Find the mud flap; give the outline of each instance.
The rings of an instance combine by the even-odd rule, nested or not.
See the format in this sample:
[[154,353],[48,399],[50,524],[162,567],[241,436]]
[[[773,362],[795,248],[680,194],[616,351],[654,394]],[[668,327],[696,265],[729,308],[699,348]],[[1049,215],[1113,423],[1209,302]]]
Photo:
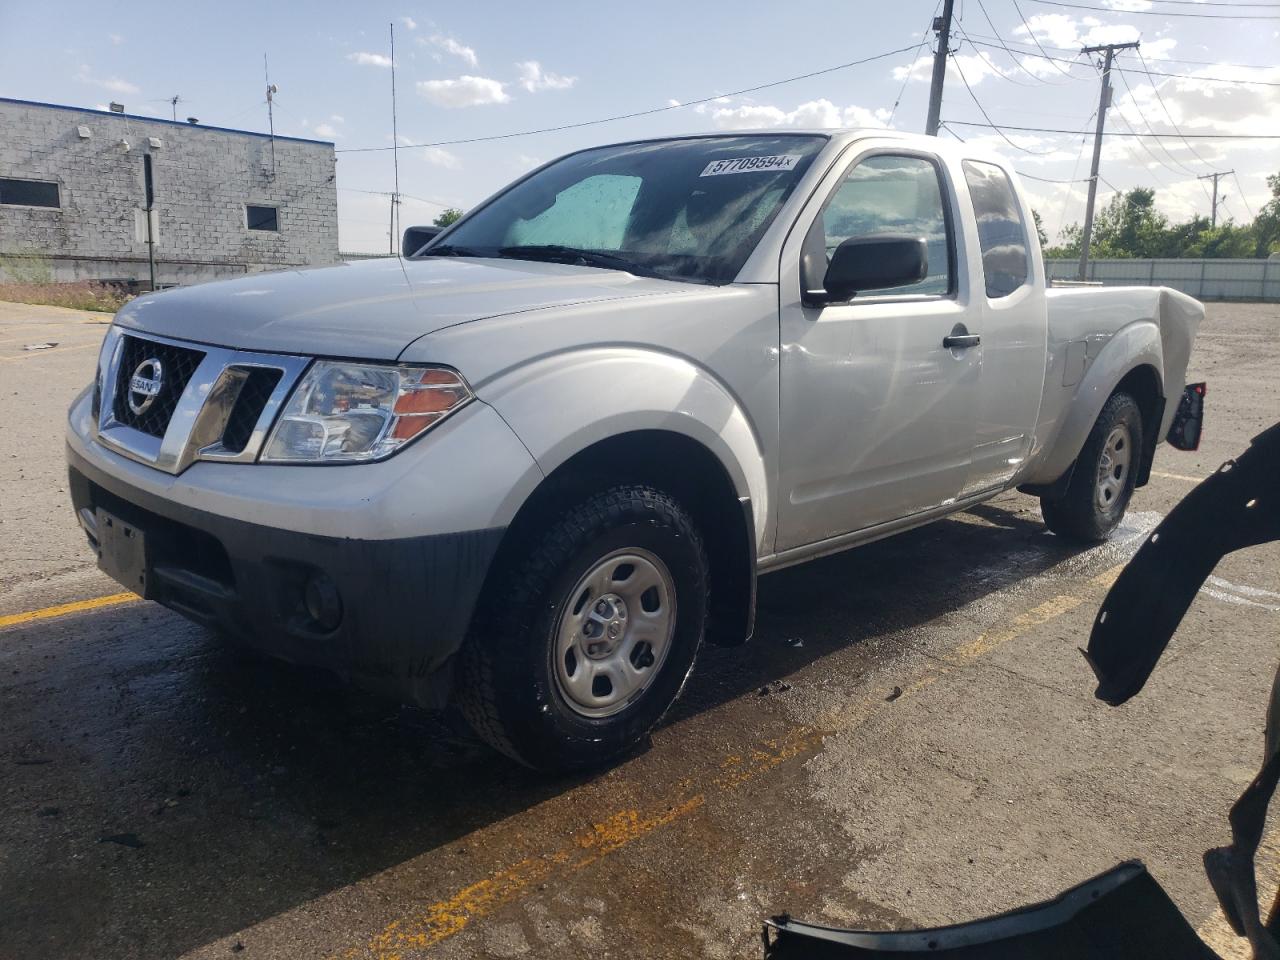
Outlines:
[[795,921],[786,916],[770,920],[764,930],[765,960],[869,960],[875,958],[945,957],[949,960],[1215,960],[1217,955],[1203,944],[1166,893],[1140,862],[1132,861],[1120,865],[1043,903],[966,924],[902,932],[876,932],[843,930]]

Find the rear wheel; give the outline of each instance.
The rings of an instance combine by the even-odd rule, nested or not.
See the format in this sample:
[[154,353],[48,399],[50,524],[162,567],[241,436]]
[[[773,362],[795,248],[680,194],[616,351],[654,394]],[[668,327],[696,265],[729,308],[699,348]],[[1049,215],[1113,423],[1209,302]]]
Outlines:
[[1143,427],[1141,411],[1136,401],[1126,393],[1116,392],[1105,404],[1077,460],[1071,480],[1064,496],[1056,500],[1041,499],[1042,514],[1049,529],[1065,538],[1083,542],[1099,542],[1106,539],[1122,519],[1134,489],[1143,443]]
[[670,496],[649,486],[620,484],[569,507],[518,546],[510,562],[498,570],[487,587],[461,658],[460,706],[471,725],[489,744],[531,768],[562,771],[603,763],[637,744],[658,722],[677,697],[692,668],[704,632],[707,600],[707,561],[699,534],[689,513]]

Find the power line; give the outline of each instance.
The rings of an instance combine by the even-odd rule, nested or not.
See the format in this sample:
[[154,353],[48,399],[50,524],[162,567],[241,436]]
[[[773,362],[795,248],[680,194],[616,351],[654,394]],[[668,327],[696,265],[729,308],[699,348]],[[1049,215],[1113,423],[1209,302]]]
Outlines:
[[[984,17],[991,28],[1001,47],[1021,70],[1041,83],[1052,86],[1065,86],[1066,82],[1051,82],[1034,73],[1019,60],[1018,55],[1013,52],[1005,42],[988,13],[982,0],[978,0],[979,7]],[[973,46],[979,45],[966,32],[965,37]]]
[[958,60],[953,60],[957,71],[972,100],[992,128],[1011,146],[1020,151],[1035,156],[1048,156],[1056,151],[1035,151],[1021,146],[1016,143],[1005,134],[1003,129],[991,122],[991,119],[975,94],[965,76]]
[[[580,128],[648,116],[751,93],[823,75],[888,58],[908,51],[922,49],[927,43],[917,43],[872,56],[795,76],[756,85],[727,93],[721,93],[625,114],[534,129],[476,137],[423,143],[400,144],[405,149],[439,147],[496,141]],[[347,148],[334,151],[340,153],[383,152],[394,148],[390,146]]]
[[1124,10],[1108,7],[1068,2],[1064,0],[1029,0],[1032,2],[1056,7],[1087,10],[1107,13],[1206,19],[1249,20],[1280,20],[1280,15],[1238,14],[1207,14],[1170,11],[1146,10]]
[[[910,81],[912,71],[918,59],[914,54],[914,49],[911,62],[905,69],[902,85],[891,109],[887,123],[892,123],[893,118]],[[921,37],[920,45],[915,50],[926,45],[928,41],[928,36],[932,29],[932,24],[941,6],[942,0],[937,0],[933,14]]]
[[[1035,84],[1029,84],[1022,81],[1016,80],[999,69],[990,57],[979,52],[975,55],[984,61],[988,66],[998,77],[1023,88],[1032,88]],[[957,22],[956,26],[963,37],[972,46],[976,46],[965,31],[961,23]],[[1034,76],[1034,74],[1030,74],[1035,79],[1039,80],[1042,83],[1046,82]],[[1027,69],[1022,67],[1024,71]]]
[[[1131,102],[1149,132],[1154,133],[1154,128],[1137,102],[1136,97],[1126,78],[1121,74],[1121,80],[1130,96]],[[1195,176],[1194,171],[1181,162],[1166,148],[1161,140],[1157,139],[1156,143],[1174,165],[1180,168],[1181,172],[1191,176]],[[1144,141],[1138,140],[1154,159],[1156,155],[1146,147]],[[1123,111],[1118,109],[1118,113],[1128,126],[1128,120],[1124,115]],[[1167,165],[1161,163],[1173,172],[1177,172]]]
[[1236,183],[1241,202],[1243,203],[1251,221],[1255,219],[1255,216],[1250,205],[1247,200],[1244,189],[1240,181],[1238,174],[1233,170],[1232,175]]
[[1050,57],[1040,42],[1034,31],[1027,22],[1026,18],[1016,0],[1010,0],[1013,4],[1014,8],[1033,42],[1043,56],[1047,60],[1060,72],[1069,77],[1073,76],[1068,71],[1058,67],[1054,59]]
[[[1280,81],[1259,80],[1242,78],[1228,78],[1175,73],[1151,70],[1145,71],[1147,75],[1214,83],[1280,87]],[[1047,60],[1053,63],[1064,63],[1073,64],[1079,62],[1046,55],[1040,56],[1029,51],[1019,51],[1022,55]],[[977,46],[987,47],[992,49],[1007,48],[1001,44],[994,44],[977,39],[969,38],[969,42]],[[1115,72],[1139,74],[1139,72],[1116,67]],[[1236,66],[1240,68],[1247,68],[1242,65],[1214,64],[1214,66]],[[1251,67],[1248,69],[1272,69],[1260,67]]]
[[[1275,68],[1275,64],[1267,65],[1230,63],[1213,61],[1201,61],[1182,58],[1165,58],[1149,57],[1148,61],[1156,63],[1177,63],[1201,66],[1226,67],[1245,69],[1270,70]],[[1007,42],[1019,46],[1036,46],[1043,52],[1047,50],[1053,50],[1065,53],[1078,53],[1078,49],[1051,45],[1041,45],[1035,42],[1032,34],[1033,41],[1008,40]],[[974,34],[975,37],[986,40],[1000,41],[1001,37]],[[1057,62],[1075,62],[1050,57],[1046,55],[1046,59],[1057,60]],[[1033,55],[1028,50],[1026,55]]]
[[[1113,132],[1108,136],[1171,139],[1180,138],[1185,139],[1218,140],[1240,140],[1244,141],[1261,140],[1280,140],[1280,133],[1256,134],[1203,134],[1125,133]],[[1060,128],[1045,128],[1026,126],[1009,125],[1005,124],[998,128],[1008,131],[1076,135],[1078,131]],[[996,124],[953,120],[947,122],[957,125],[998,129]]]

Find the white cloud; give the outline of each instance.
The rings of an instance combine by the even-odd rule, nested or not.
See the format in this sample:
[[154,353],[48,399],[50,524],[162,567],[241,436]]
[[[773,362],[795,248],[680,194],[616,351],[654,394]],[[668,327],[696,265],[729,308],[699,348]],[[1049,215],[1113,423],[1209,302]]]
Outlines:
[[419,94],[431,102],[446,108],[456,108],[508,102],[510,98],[502,82],[489,78],[464,75],[455,79],[419,81],[416,86]]
[[1127,12],[1140,12],[1148,10],[1152,8],[1153,4],[1150,0],[1103,0],[1104,5],[1115,10]]
[[683,106],[680,100],[672,98],[667,100],[667,106],[673,108]]
[[389,68],[392,64],[391,58],[382,54],[363,51],[347,54],[346,59],[359,65],[366,66],[373,66],[381,68]]
[[417,29],[418,24],[411,16],[402,16],[400,19],[403,24],[408,30],[413,31]]
[[344,116],[336,114],[332,114],[329,118],[330,121],[334,123],[341,124],[345,122]]
[[425,162],[431,165],[447,169],[457,169],[460,165],[460,160],[456,155],[440,147],[428,147],[422,149],[422,157]]
[[724,106],[698,111],[710,114],[713,123],[721,129],[784,127],[817,128],[831,128],[849,126],[883,128],[889,116],[886,110],[872,110],[857,106],[839,107],[825,98],[804,103],[789,111],[774,105],[744,104],[734,107]]
[[109,33],[108,38],[111,44],[117,46],[123,44],[125,38],[121,35],[117,33]]
[[112,93],[121,95],[136,94],[140,92],[140,88],[135,84],[114,76],[103,78],[94,77],[88,65],[81,65],[74,79],[81,82],[91,84]]
[[552,89],[568,89],[576,83],[577,77],[565,76],[543,71],[539,62],[535,61],[524,61],[516,64],[520,72],[519,84],[527,91],[531,93]]
[[[971,87],[976,86],[988,77],[1011,75],[996,64],[994,54],[983,51],[972,54],[958,54],[948,58],[947,69],[947,82],[961,88],[966,79]],[[933,56],[918,57],[909,67],[895,67],[893,71],[894,80],[900,81],[908,79],[921,82],[931,80]],[[1043,65],[1052,67],[1045,61],[1040,60]]]
[[435,34],[424,40],[420,38],[419,43],[429,44],[461,59],[474,69],[478,65],[478,59],[474,49],[461,43],[453,37],[439,34]]
[[327,123],[320,123],[313,128],[313,132],[317,136],[332,140],[341,136],[334,125]]

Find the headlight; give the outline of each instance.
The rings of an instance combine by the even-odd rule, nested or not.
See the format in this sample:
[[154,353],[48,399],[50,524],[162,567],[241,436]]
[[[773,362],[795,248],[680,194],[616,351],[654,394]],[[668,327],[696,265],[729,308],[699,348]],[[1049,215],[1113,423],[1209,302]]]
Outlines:
[[298,384],[273,430],[261,458],[263,462],[325,463],[374,461],[385,458],[472,399],[473,393],[459,374],[445,368],[417,366],[316,361]]

